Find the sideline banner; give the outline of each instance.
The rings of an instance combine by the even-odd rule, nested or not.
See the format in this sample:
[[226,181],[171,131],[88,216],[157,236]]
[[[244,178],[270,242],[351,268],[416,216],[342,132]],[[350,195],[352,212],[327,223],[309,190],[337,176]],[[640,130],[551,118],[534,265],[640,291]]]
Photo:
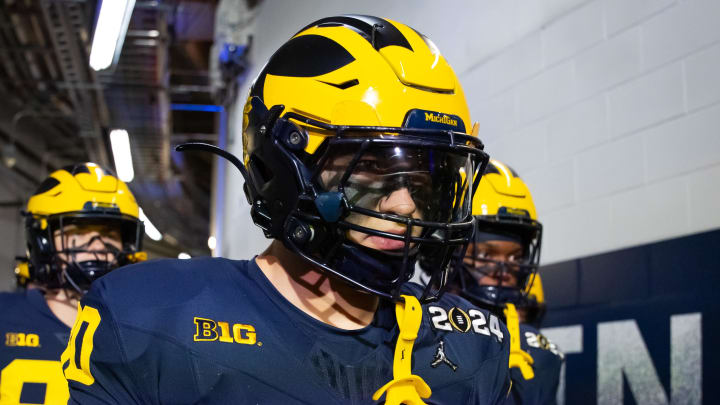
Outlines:
[[714,365],[720,364],[720,351],[715,346],[720,339],[720,230],[718,230],[545,266],[541,268],[548,311],[542,330],[567,356],[558,394],[558,404],[648,404],[692,404],[713,403],[720,395],[720,371]]

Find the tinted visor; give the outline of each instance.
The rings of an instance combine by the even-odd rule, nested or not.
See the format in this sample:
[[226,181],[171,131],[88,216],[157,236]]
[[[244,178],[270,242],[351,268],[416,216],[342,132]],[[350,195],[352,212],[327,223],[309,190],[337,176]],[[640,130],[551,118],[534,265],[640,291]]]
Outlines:
[[465,219],[470,213],[469,183],[467,173],[472,173],[473,163],[470,154],[457,151],[437,149],[425,146],[381,144],[370,144],[360,149],[357,144],[340,144],[330,146],[318,176],[318,181],[323,190],[342,192],[351,208],[393,214],[428,222],[451,222]]
[[[131,216],[106,214],[101,215],[82,213],[68,213],[51,217],[50,222],[52,229],[55,234],[60,233],[63,237],[61,241],[65,240],[68,235],[94,232],[104,241],[110,239],[118,241],[120,246],[119,250],[129,251],[133,252],[141,249],[142,235],[142,228],[139,221]],[[81,246],[55,246],[56,250],[61,251],[84,250],[88,247],[91,241],[88,241]],[[102,243],[108,247],[108,243]]]

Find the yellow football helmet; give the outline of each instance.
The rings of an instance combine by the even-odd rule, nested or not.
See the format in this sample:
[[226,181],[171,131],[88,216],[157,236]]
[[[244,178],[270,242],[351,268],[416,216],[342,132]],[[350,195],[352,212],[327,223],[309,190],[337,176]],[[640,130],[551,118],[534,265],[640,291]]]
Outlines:
[[[542,235],[542,225],[537,220],[536,210],[528,187],[512,168],[496,160],[490,160],[479,185],[473,201],[473,211],[476,221],[476,227],[472,243],[468,247],[466,257],[456,259],[456,267],[460,271],[454,282],[460,285],[455,288],[467,298],[476,303],[501,308],[506,302],[521,306],[524,302],[539,264]],[[513,253],[510,260],[495,260],[485,251],[479,250],[475,252],[475,244],[496,241],[512,242],[520,251]],[[486,284],[480,281],[489,274],[498,284]],[[515,286],[507,280],[516,280]]]
[[[469,121],[469,113],[462,88],[453,71],[431,40],[409,27],[398,22],[370,16],[346,15],[321,19],[300,30],[273,55],[254,82],[244,109],[243,133],[245,189],[254,221],[269,237],[281,240],[287,248],[319,267],[361,289],[388,298],[397,298],[402,284],[412,276],[416,254],[430,245],[442,246],[440,255],[448,260],[453,250],[468,241],[472,231],[471,205],[473,180],[483,170],[488,158]],[[382,197],[401,189],[407,189],[416,205],[414,213],[380,212],[377,206]],[[389,240],[387,249],[370,249],[360,245],[348,236],[352,231]],[[361,225],[360,217],[380,219],[393,225],[386,230]],[[445,279],[438,269],[437,280]]]
[[[144,227],[139,218],[139,207],[134,197],[125,183],[119,180],[110,172],[93,163],[82,163],[55,171],[43,181],[28,202],[26,213],[26,232],[29,263],[29,280],[47,288],[70,287],[82,293],[86,291],[93,280],[120,266],[144,259],[145,255],[141,250]],[[64,246],[64,231],[69,224],[79,228],[90,226],[117,231],[122,238],[122,249],[111,248],[105,243],[107,250],[103,250],[105,259],[99,260],[98,250],[89,251],[86,246]],[[74,256],[81,252],[93,252],[97,260],[76,261]],[[56,246],[55,236],[60,236],[61,246]],[[106,259],[114,256],[113,260]]]

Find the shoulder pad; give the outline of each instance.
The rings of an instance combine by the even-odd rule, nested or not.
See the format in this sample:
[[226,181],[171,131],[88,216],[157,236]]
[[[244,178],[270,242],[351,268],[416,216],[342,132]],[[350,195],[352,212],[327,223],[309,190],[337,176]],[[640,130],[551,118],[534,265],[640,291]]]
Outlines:
[[6,305],[17,302],[18,301],[23,298],[23,294],[15,292],[0,292],[0,304],[3,304],[3,308]]
[[538,330],[530,325],[522,324],[520,326],[521,339],[522,345],[528,348],[548,351],[564,360],[564,354],[559,349],[556,344],[553,343]]
[[24,292],[2,292],[0,295],[0,307],[4,310],[0,312],[7,314],[12,308],[24,307],[30,304]]
[[138,318],[137,308],[142,308],[148,312],[155,308],[164,308],[175,305],[182,305],[187,302],[209,286],[224,285],[228,284],[226,267],[233,265],[230,260],[215,258],[200,258],[191,260],[169,259],[153,260],[123,267],[113,271],[94,282],[86,296],[90,298],[99,297],[113,312],[119,321],[132,320]]

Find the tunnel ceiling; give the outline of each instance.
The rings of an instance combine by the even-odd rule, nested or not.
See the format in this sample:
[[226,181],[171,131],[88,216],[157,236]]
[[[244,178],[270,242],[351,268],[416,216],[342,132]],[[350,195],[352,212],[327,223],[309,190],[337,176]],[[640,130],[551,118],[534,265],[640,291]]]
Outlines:
[[50,172],[73,162],[92,161],[114,169],[108,136],[112,128],[125,128],[130,135],[135,178],[129,185],[149,218],[166,237],[156,247],[164,252],[187,251],[194,255],[209,254],[208,247],[213,158],[202,154],[181,155],[172,151],[175,145],[188,141],[218,142],[219,113],[172,110],[174,104],[214,104],[209,82],[209,59],[217,1],[137,1],[117,66],[107,71],[95,72],[87,65],[94,21],[99,2],[91,0],[0,0],[0,95],[0,145],[3,159],[0,175],[4,182],[9,182],[14,195],[0,197],[0,203],[19,205]]

